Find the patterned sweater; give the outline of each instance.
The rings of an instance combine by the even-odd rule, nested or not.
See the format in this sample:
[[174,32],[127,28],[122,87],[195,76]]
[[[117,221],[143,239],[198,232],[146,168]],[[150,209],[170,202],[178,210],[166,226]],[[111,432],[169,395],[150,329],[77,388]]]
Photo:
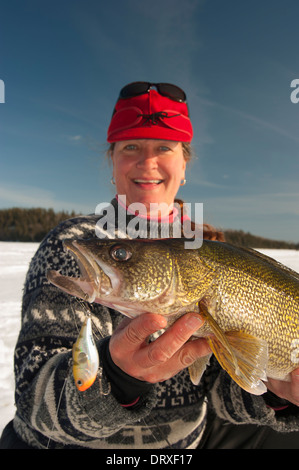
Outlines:
[[[146,388],[136,407],[128,408],[123,407],[113,393],[103,365],[103,352],[105,343],[123,317],[120,313],[97,304],[88,304],[62,292],[47,281],[46,272],[50,269],[58,270],[64,275],[79,276],[79,268],[73,257],[64,251],[62,244],[63,239],[90,238],[95,236],[95,228],[100,216],[90,215],[67,220],[52,230],[42,242],[31,262],[25,282],[22,309],[22,324],[15,351],[15,373],[16,383],[15,398],[17,410],[14,419],[14,429],[23,441],[35,448],[68,448],[121,449],[192,449],[198,446],[205,428],[208,405],[221,417],[233,423],[252,423],[270,426],[278,431],[287,432],[299,429],[299,420],[296,414],[275,414],[274,410],[266,406],[263,396],[250,395],[235,384],[216,362],[212,361],[198,386],[193,386],[186,369],[173,378]],[[94,335],[99,352],[100,362],[97,379],[89,389],[83,392],[78,391],[74,383],[72,372],[72,347],[88,311],[91,315]],[[115,199],[111,203],[118,219],[125,222],[105,235],[111,238],[130,236],[127,232],[128,223],[136,216],[120,213],[124,210]],[[169,236],[169,224],[160,223],[157,227],[160,237]],[[140,238],[148,236],[141,231],[149,229],[143,224],[140,230]],[[172,230],[177,221],[170,224]]]

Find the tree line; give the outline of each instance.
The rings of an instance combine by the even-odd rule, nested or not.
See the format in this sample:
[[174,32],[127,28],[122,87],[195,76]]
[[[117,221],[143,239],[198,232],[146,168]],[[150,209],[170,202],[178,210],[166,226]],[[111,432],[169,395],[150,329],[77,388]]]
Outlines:
[[[45,237],[48,232],[62,221],[77,215],[74,211],[70,212],[64,211],[55,212],[53,209],[33,208],[11,208],[0,210],[0,241],[40,242]],[[294,243],[290,242],[273,240],[254,235],[250,233],[239,230],[233,230],[229,229],[224,231],[226,241],[235,245],[259,248],[283,248],[299,250],[299,243]]]
[[226,241],[232,244],[245,247],[259,248],[286,249],[292,249],[299,250],[299,243],[275,240],[269,239],[254,235],[248,232],[245,232],[241,230],[229,230],[224,231]]
[[12,208],[0,210],[0,241],[40,242],[51,229],[67,218],[73,217],[77,214],[73,211],[69,213],[64,211],[56,212],[52,209],[34,208],[27,209],[19,208]]

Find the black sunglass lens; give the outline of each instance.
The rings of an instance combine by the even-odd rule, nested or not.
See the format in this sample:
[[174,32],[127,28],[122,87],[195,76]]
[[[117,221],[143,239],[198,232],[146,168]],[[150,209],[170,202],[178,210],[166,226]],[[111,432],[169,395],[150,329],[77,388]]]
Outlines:
[[167,83],[160,83],[154,84],[156,83],[142,82],[134,82],[129,84],[122,88],[120,92],[119,98],[129,98],[147,93],[151,86],[155,86],[160,94],[169,98],[176,101],[182,102],[186,102],[186,95],[184,91],[180,88],[175,85]]
[[184,102],[186,101],[186,95],[184,91],[178,87],[174,85],[165,83],[161,83],[157,85],[158,91],[165,96],[167,96],[172,99]]
[[147,92],[149,88],[149,84],[146,82],[136,82],[127,85],[121,90],[120,95],[121,98],[128,98],[142,94],[147,93]]

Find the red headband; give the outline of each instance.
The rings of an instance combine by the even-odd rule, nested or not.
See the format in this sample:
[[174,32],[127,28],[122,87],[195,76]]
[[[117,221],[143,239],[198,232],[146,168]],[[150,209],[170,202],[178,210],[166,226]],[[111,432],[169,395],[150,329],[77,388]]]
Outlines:
[[124,140],[145,139],[151,139],[170,140],[180,142],[191,142],[193,135],[192,125],[189,117],[187,104],[175,101],[167,97],[161,95],[155,90],[151,89],[149,92],[135,97],[118,100],[108,130],[107,141],[110,143]]

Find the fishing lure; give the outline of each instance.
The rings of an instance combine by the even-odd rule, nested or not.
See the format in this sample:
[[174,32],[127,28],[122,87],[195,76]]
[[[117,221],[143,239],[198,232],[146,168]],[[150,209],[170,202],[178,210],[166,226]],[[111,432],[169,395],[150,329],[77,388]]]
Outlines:
[[72,357],[73,355],[73,374],[76,386],[79,391],[85,391],[93,384],[96,378],[99,367],[99,358],[98,351],[95,344],[92,333],[91,320],[88,315],[82,326],[77,340],[73,346]]

